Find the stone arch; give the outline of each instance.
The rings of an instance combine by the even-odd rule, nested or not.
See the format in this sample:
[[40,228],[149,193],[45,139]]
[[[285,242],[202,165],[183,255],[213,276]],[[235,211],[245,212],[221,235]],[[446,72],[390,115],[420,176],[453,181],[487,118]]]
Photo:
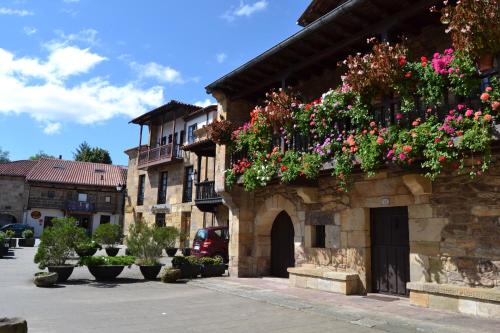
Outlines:
[[304,244],[304,226],[305,212],[301,210],[290,200],[278,193],[267,198],[256,211],[254,226],[254,234],[253,255],[256,260],[257,266],[257,273],[260,275],[268,275],[270,271],[271,241],[271,232],[273,224],[278,215],[283,211],[287,213],[291,220],[294,228],[294,244],[296,261],[297,263],[297,255],[302,252],[301,249]]
[[0,226],[4,226],[2,225],[17,223],[17,221],[16,217],[10,214],[6,213],[0,213]]

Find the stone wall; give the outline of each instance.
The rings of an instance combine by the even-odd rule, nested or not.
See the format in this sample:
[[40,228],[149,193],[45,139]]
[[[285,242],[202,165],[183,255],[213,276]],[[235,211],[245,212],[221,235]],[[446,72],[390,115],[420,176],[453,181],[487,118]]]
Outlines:
[[20,177],[0,176],[0,214],[4,214],[14,216],[18,223],[23,223],[23,213],[25,208],[27,204],[27,187],[25,182],[24,177]]

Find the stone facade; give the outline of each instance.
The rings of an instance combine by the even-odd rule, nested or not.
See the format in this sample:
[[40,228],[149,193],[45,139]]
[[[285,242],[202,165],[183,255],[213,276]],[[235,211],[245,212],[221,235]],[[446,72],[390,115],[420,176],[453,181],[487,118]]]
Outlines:
[[27,186],[24,177],[6,176],[0,176],[0,215],[4,216],[6,222],[12,218],[13,216],[18,223],[23,222],[23,216],[24,210],[27,205]]

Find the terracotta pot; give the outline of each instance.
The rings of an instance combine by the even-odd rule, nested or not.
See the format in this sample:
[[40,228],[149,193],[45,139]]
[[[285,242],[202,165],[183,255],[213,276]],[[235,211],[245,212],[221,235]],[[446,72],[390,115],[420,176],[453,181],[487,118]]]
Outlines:
[[492,68],[493,68],[494,62],[494,58],[493,54],[486,54],[479,56],[478,61],[478,63],[479,71],[483,73],[486,72]]

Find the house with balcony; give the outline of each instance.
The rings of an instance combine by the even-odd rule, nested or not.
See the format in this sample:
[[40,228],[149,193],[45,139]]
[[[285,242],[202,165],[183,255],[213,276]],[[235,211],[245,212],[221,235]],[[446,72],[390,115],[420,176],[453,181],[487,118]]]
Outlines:
[[[401,93],[382,93],[366,102],[371,124],[366,133],[354,126],[355,120],[347,118],[330,125],[330,118],[316,119],[326,108],[321,107],[336,92],[328,90],[341,86],[337,93],[345,93],[342,78],[347,69],[341,63],[347,56],[372,52],[367,40],[373,37],[384,43],[398,44],[401,36],[407,36],[408,61],[414,56],[420,69],[426,67],[433,54],[450,48],[452,42],[437,13],[429,12],[430,7],[441,2],[424,0],[408,1],[374,0],[335,1],[313,0],[298,21],[303,29],[207,86],[206,90],[218,101],[217,117],[236,123],[248,122],[236,136],[251,133],[246,136],[256,148],[244,159],[233,154],[239,147],[216,145],[215,190],[229,210],[230,254],[229,270],[232,276],[251,277],[270,275],[289,279],[290,285],[346,294],[380,293],[408,297],[413,305],[457,311],[484,317],[500,317],[500,224],[500,158],[498,146],[498,126],[492,123],[491,161],[485,173],[473,171],[477,177],[459,173],[453,163],[446,164],[434,180],[424,176],[426,169],[405,160],[406,167],[393,167],[391,160],[407,158],[405,153],[383,163],[377,171],[367,176],[360,167],[354,135],[368,135],[375,128],[383,128],[384,133],[393,125],[418,127],[434,111],[433,122],[454,119],[457,106],[463,103],[486,112],[491,107],[479,101],[479,96],[498,74],[498,54],[492,67],[472,69],[477,96],[459,97],[448,92],[431,108],[416,95],[412,109],[404,114]],[[258,106],[266,105],[269,90],[291,87],[303,102],[291,103],[289,107],[311,113],[304,122],[299,113],[281,118]],[[317,123],[333,128],[329,143],[312,145],[323,129]],[[338,154],[327,161],[320,154],[331,154],[322,147],[335,147],[332,142],[339,142]],[[344,188],[346,175],[340,167],[346,163],[354,165],[348,186]],[[475,170],[476,161],[470,159],[463,164],[467,170]],[[299,120],[310,136],[288,135],[300,131]],[[283,177],[296,169],[297,178],[291,181]],[[314,174],[307,173],[314,161],[320,161]],[[398,149],[396,144],[384,152],[383,159],[391,158],[391,148]],[[447,141],[448,148],[459,146],[459,139]],[[347,161],[339,159],[348,148],[351,155]],[[351,104],[338,109],[339,114],[353,108]],[[326,107],[334,109],[343,102],[339,100]],[[316,158],[310,164],[304,163],[304,156]],[[407,56],[399,58],[399,66],[404,67]],[[400,76],[409,79],[416,73],[408,72]],[[235,177],[228,186],[227,173]],[[353,74],[362,75],[364,67]],[[437,167],[446,160],[440,157]],[[384,137],[375,144],[384,144]]]
[[126,183],[126,168],[114,165],[44,158],[37,161],[16,161],[0,165],[0,180],[3,184],[0,190],[2,200],[12,202],[7,206],[3,206],[4,210],[8,208],[14,212],[6,211],[2,214],[12,216],[10,223],[23,223],[32,226],[36,237],[39,237],[45,228],[51,225],[51,219],[58,217],[74,217],[78,222],[79,226],[86,229],[88,234],[92,234],[99,225],[104,223],[123,224],[123,192],[118,188]]
[[222,204],[222,198],[214,191],[215,169],[215,144],[208,139],[205,126],[213,121],[216,111],[216,106],[201,107],[172,100],[166,104],[155,109],[132,120],[131,123],[139,125],[139,145],[126,151],[129,159],[125,213],[125,230],[131,224],[141,220],[160,226],[175,226],[187,237],[178,246],[188,247],[195,232],[200,228],[208,226],[227,225],[228,211]]

